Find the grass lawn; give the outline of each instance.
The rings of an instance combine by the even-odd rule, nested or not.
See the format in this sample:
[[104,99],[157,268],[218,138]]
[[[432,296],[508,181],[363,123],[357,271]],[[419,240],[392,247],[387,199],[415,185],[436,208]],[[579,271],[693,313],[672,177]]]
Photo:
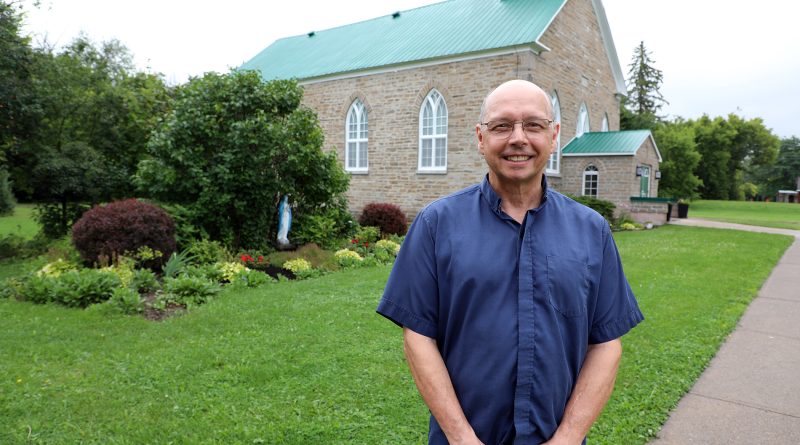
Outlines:
[[9,216],[0,217],[0,237],[12,234],[16,234],[28,239],[33,238],[39,230],[39,227],[32,217],[34,204],[16,204],[14,214]]
[[800,230],[800,204],[791,203],[734,201],[699,200],[691,202],[688,217],[751,225]]
[[[307,281],[279,283],[236,293],[230,291],[188,314],[162,322],[150,322],[137,317],[108,317],[95,310],[80,310],[0,300],[3,334],[0,338],[0,444],[131,444],[154,443],[195,444],[422,444],[426,441],[427,411],[414,386],[403,358],[400,329],[373,313],[390,269],[384,266],[340,272]],[[654,435],[672,408],[704,368],[791,241],[789,237],[732,231],[682,227],[665,227],[653,231],[616,233],[627,274],[647,320],[624,338],[625,350],[613,399],[590,435],[591,444],[641,444]]]

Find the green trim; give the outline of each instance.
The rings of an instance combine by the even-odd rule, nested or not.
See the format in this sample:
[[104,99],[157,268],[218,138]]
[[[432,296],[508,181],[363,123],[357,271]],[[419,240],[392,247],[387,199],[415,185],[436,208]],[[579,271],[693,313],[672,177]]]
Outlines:
[[639,202],[662,203],[674,203],[677,201],[673,198],[663,197],[630,197],[630,202]]

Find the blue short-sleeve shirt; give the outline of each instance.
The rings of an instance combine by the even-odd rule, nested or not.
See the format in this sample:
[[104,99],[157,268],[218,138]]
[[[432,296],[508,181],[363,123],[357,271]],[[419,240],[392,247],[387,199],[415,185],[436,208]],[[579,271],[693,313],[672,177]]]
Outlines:
[[[549,439],[557,429],[586,354],[588,345],[617,339],[644,319],[627,281],[607,222],[598,213],[548,188],[545,180],[542,205],[528,212],[521,225],[501,211],[499,198],[486,177],[483,182],[431,203],[420,212],[410,228],[395,263],[377,311],[394,322],[436,340],[465,415],[480,439],[487,444],[538,444]],[[444,434],[431,415],[429,441],[431,445],[448,444]]]

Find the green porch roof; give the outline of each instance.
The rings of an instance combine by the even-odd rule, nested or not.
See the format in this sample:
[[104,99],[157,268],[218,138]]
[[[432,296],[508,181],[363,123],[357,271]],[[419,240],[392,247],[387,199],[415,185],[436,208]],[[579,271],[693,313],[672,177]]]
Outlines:
[[567,0],[450,0],[349,25],[278,40],[240,67],[241,70],[259,70],[265,80],[289,78],[310,79],[329,75],[414,62],[429,61],[459,55],[466,55],[514,47],[525,46],[538,50],[547,49],[538,41]]
[[649,130],[632,130],[630,131],[588,132],[578,137],[572,139],[562,150],[562,156],[601,156],[624,155],[633,156],[649,137],[661,162],[661,156]]

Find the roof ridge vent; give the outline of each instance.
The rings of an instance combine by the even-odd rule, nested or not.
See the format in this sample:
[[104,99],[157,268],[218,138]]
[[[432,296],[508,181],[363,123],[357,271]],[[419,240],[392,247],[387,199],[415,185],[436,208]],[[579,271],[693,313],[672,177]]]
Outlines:
[[310,37],[314,37],[315,35],[315,31],[312,31],[308,33],[307,36]]
[[400,11],[397,11],[391,14],[391,15],[393,19],[398,19],[401,13]]

